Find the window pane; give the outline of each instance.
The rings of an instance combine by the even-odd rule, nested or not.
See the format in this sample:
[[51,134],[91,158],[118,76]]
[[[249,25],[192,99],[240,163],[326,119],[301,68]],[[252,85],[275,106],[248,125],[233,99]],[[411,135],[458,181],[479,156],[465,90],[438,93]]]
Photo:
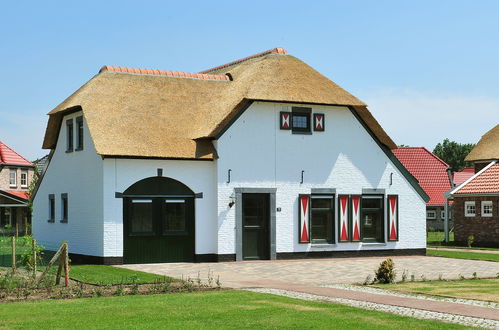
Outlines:
[[308,121],[309,117],[306,115],[293,114],[292,119],[293,123],[292,124],[294,128],[301,128],[305,129],[308,128]]
[[15,186],[16,184],[16,170],[10,170],[9,175],[10,175],[9,178],[9,183],[11,186]]
[[370,196],[362,196],[361,224],[361,228],[362,235],[364,240],[382,242],[384,239],[384,225],[383,202],[383,198],[373,198]]
[[334,232],[333,225],[334,218],[333,205],[333,198],[311,198],[311,206],[310,231],[311,239],[313,243],[333,243],[333,236]]
[[132,200],[130,212],[130,234],[153,234],[153,227],[152,204],[152,200]]
[[165,209],[163,221],[163,234],[173,231],[186,231],[186,204],[184,200],[166,200],[164,205]]

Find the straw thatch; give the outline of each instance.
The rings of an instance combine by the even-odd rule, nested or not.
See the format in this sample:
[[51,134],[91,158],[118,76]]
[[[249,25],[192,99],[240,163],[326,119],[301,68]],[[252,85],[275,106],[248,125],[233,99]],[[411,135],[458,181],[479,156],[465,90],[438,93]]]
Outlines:
[[104,156],[125,156],[198,159],[212,159],[217,156],[210,140],[217,136],[246,103],[255,100],[352,106],[383,144],[393,149],[395,145],[368,111],[365,104],[303,62],[292,56],[277,54],[271,54],[252,59],[209,73],[213,74],[230,74],[232,81],[207,80],[151,75],[142,75],[104,71],[93,78],[57,107],[51,111],[44,141],[43,148],[54,149],[63,115],[77,107],[82,109],[97,153]]
[[486,133],[482,137],[478,143],[467,156],[464,161],[475,162],[497,160],[499,159],[499,124],[493,128]]

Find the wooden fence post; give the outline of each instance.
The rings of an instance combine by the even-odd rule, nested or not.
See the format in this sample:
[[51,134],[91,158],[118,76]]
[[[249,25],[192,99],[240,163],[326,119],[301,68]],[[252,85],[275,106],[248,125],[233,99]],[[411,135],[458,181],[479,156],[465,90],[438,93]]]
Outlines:
[[68,249],[68,245],[67,243],[63,243],[65,244],[64,264],[65,272],[65,287],[69,287],[69,266]]
[[33,277],[36,278],[37,266],[37,260],[36,245],[36,241],[34,238],[32,241],[32,245],[33,263]]
[[13,235],[11,238],[12,256],[12,274],[15,274],[16,270],[16,239]]

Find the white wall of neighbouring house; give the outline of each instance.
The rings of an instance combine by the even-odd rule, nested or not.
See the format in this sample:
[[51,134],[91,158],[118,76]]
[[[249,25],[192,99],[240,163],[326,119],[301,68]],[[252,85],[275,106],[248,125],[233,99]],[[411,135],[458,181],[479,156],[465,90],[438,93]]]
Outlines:
[[[82,111],[65,116],[63,119],[54,153],[34,198],[32,224],[34,238],[48,250],[56,250],[62,241],[67,241],[71,253],[99,256],[103,256],[103,191],[102,187],[103,175],[103,162],[101,157],[97,154],[84,119],[84,148],[80,151],[66,152],[66,120],[82,116]],[[62,211],[61,196],[65,192],[68,196],[68,223],[60,223]],[[49,223],[49,194],[55,194],[55,219],[54,223]],[[76,121],[74,127],[74,145],[76,148]]]
[[[255,102],[226,130],[216,143],[217,152],[219,157],[217,161],[218,211],[218,254],[235,254],[235,207],[229,208],[230,196],[234,194],[234,188],[240,187],[253,188],[277,188],[276,197],[276,207],[282,210],[276,213],[276,252],[334,251],[380,249],[407,249],[426,248],[426,206],[424,201],[347,107],[272,103],[268,102]],[[385,195],[394,194],[399,196],[399,241],[380,244],[352,243],[339,243],[329,246],[316,246],[298,243],[298,194],[310,194],[312,188],[336,188],[336,194],[361,194],[363,189],[385,189]],[[325,113],[325,132],[314,132],[310,135],[292,134],[291,130],[280,130],[280,111],[291,111],[292,106],[312,107],[312,113]],[[231,182],[227,183],[227,172],[231,168]],[[304,172],[304,183],[300,184],[302,169]],[[390,174],[393,173],[391,186]],[[337,206],[335,215],[337,219]]]
[[157,176],[157,169],[163,169],[163,176],[172,178],[183,183],[196,193],[203,193],[203,198],[195,199],[195,254],[211,254],[217,252],[217,217],[216,206],[217,202],[216,187],[216,173],[214,161],[178,160],[125,159],[117,158],[104,158],[104,191],[103,195],[104,209],[104,256],[108,257],[117,256],[123,256],[123,199],[114,197],[116,192],[122,193],[133,184],[145,178]]

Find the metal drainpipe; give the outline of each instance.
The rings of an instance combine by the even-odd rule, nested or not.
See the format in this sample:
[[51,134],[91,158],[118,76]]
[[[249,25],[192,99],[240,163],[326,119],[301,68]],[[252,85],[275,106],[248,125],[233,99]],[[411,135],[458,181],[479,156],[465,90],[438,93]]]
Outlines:
[[[448,243],[450,239],[449,228],[449,193],[444,193],[445,198],[444,213],[445,211],[444,224],[445,242]],[[447,168],[447,172],[451,188],[452,190],[455,186],[455,185],[453,181],[452,172],[451,168]]]

